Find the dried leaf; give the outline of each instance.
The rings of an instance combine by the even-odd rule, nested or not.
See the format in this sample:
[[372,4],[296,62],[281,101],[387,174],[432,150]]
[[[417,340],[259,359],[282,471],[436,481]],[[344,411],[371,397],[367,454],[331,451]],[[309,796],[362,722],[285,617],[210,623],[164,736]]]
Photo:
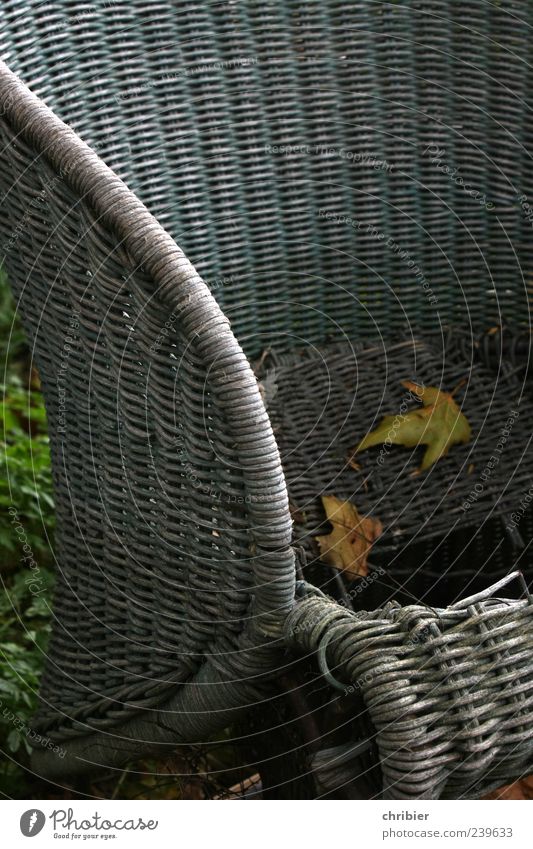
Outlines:
[[411,448],[422,444],[427,446],[419,472],[425,471],[448,452],[452,445],[469,441],[471,434],[470,424],[453,399],[453,393],[444,392],[434,387],[423,387],[409,381],[403,381],[402,385],[421,398],[423,406],[412,410],[404,415],[393,415],[385,416],[377,429],[366,435],[355,450],[354,455],[379,444],[396,444]]
[[517,781],[509,785],[504,786],[492,791],[482,798],[494,800],[529,800],[533,799],[533,775]]
[[289,501],[289,509],[292,519],[295,524],[305,524],[305,513],[298,507]]
[[361,517],[356,507],[349,502],[344,502],[334,496],[322,496],[322,501],[328,520],[334,528],[330,534],[316,537],[320,549],[322,561],[346,574],[349,579],[366,576],[368,572],[367,560],[373,544],[382,532],[382,525],[379,520],[371,517]]

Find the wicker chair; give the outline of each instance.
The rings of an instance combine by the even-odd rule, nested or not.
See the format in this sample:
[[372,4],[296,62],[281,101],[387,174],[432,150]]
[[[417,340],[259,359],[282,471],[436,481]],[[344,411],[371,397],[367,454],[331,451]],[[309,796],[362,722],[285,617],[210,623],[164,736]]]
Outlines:
[[[361,778],[373,774],[367,793],[394,799],[476,795],[533,768],[533,608],[529,596],[507,599],[508,578],[530,569],[533,398],[528,387],[533,177],[531,165],[532,5],[527,0],[410,2],[181,2],[174,0],[27,1],[4,8],[1,24],[0,124],[1,251],[41,376],[50,428],[57,516],[54,627],[34,727],[44,739],[33,754],[33,768],[55,780],[114,767],[187,741],[197,742],[261,712],[266,699],[279,700],[282,675],[297,694],[299,662],[327,694],[320,708],[302,706],[302,715],[329,716],[309,745],[318,794],[361,794]],[[473,438],[417,478],[420,450],[369,451],[354,469],[346,459],[364,432],[403,403],[401,380],[416,379],[450,389],[466,379],[457,396],[472,425]],[[327,526],[319,495],[326,492],[355,501],[361,512],[379,516],[385,529],[372,551],[369,577],[350,584],[320,560],[315,538]]]

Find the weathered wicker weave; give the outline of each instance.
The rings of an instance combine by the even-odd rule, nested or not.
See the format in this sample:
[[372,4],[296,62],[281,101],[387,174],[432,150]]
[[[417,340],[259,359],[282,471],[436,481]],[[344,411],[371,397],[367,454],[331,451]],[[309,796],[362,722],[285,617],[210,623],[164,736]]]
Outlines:
[[[389,798],[471,795],[533,767],[533,607],[529,602],[490,599],[453,603],[493,575],[530,567],[531,510],[518,523],[511,518],[533,480],[528,379],[533,189],[531,79],[533,5],[525,1],[342,2],[336,0],[278,3],[105,0],[40,3],[26,0],[1,9],[0,115],[1,251],[39,367],[50,427],[57,510],[55,623],[35,726],[67,754],[35,750],[34,766],[51,777],[110,767],[184,741],[199,741],[260,706],[287,660],[287,648],[321,657],[321,665],[362,696],[381,765],[383,794]],[[472,422],[474,438],[419,479],[408,476],[421,458],[397,448],[378,469],[375,452],[361,457],[361,473],[347,467],[347,454],[372,422],[402,402],[400,380],[419,378],[448,389],[467,378],[458,397]],[[363,511],[380,514],[386,530],[373,555],[371,591],[349,590],[318,561],[314,538],[324,520],[319,497],[324,490],[357,501]],[[342,758],[319,753],[314,764],[326,790],[351,782],[366,741],[341,745]],[[329,601],[303,582],[295,594],[295,550],[305,578],[341,595],[345,607]],[[488,476],[485,467],[505,432],[505,456]],[[248,361],[269,348],[259,367],[261,387]]]
[[[519,773],[524,764],[523,746],[529,735],[526,729],[533,704],[533,678],[530,662],[533,635],[530,598],[519,604],[499,599],[484,599],[488,591],[439,611],[413,604],[402,608],[393,602],[381,610],[357,615],[342,610],[342,606],[311,595],[297,606],[286,622],[287,639],[299,648],[303,642],[310,651],[318,648],[321,667],[333,685],[348,695],[359,690],[373,722],[383,777],[383,798],[456,798],[467,790],[471,795],[490,785],[500,786],[511,773]],[[351,777],[338,772],[339,752],[333,752],[321,766],[321,772],[333,770],[335,784],[347,783]],[[348,753],[357,761],[359,745],[344,746],[344,762]]]

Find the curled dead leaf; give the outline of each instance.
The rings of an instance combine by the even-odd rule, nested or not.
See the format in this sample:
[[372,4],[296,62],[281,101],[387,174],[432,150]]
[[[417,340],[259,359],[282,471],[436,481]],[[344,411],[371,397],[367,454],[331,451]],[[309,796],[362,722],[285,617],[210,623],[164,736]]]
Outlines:
[[305,524],[305,513],[301,509],[291,502],[289,500],[289,511],[292,519],[295,524]]
[[334,496],[322,496],[322,501],[327,518],[333,528],[330,534],[316,537],[321,553],[321,559],[326,563],[344,573],[349,580],[358,577],[365,577],[368,573],[368,565],[367,560],[373,545],[382,532],[382,524],[378,519],[370,517],[361,517],[355,505],[347,501],[342,501]]

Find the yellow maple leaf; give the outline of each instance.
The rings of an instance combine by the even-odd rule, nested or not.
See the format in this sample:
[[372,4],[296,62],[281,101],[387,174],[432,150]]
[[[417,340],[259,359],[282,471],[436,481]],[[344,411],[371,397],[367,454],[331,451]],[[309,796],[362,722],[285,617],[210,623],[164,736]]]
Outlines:
[[471,436],[470,424],[453,399],[453,393],[448,393],[431,386],[423,387],[409,381],[403,381],[402,385],[412,393],[416,393],[421,399],[423,406],[412,410],[405,415],[386,415],[377,428],[363,438],[355,450],[354,456],[371,447],[384,443],[400,445],[411,448],[422,444],[427,446],[419,471],[425,471],[438,460],[447,454],[451,446],[455,444],[468,442]]

